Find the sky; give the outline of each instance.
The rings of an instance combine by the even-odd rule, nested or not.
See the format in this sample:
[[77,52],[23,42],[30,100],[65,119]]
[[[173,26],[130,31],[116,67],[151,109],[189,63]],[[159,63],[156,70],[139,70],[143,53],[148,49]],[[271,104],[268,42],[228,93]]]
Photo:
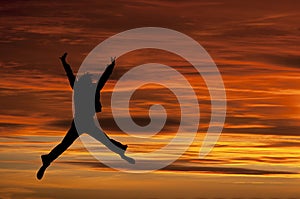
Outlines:
[[[260,0],[245,1],[231,0],[209,1],[190,0],[184,1],[159,0],[149,1],[70,1],[0,1],[0,41],[1,45],[0,62],[1,77],[0,82],[0,160],[0,199],[21,198],[121,198],[241,198],[300,198],[299,184],[300,160],[300,115],[300,67],[300,25],[300,2],[295,0],[278,1]],[[215,62],[223,78],[227,99],[227,114],[222,134],[212,151],[205,158],[199,158],[199,153],[211,116],[211,104],[209,92],[203,79],[185,59],[173,53],[155,49],[141,49],[127,53],[117,58],[115,68],[111,77],[103,89],[101,97],[103,111],[97,115],[101,126],[108,135],[129,145],[128,152],[133,154],[152,152],[166,145],[176,134],[180,121],[180,105],[176,97],[169,89],[155,84],[145,85],[135,92],[130,101],[130,114],[136,123],[143,126],[150,122],[149,107],[154,104],[163,104],[168,115],[166,123],[162,130],[150,139],[135,139],[123,132],[116,124],[113,118],[110,104],[113,88],[124,73],[139,65],[149,63],[158,63],[170,66],[185,76],[195,90],[201,112],[199,127],[194,141],[185,153],[172,164],[159,170],[147,173],[127,173],[112,169],[100,162],[87,150],[79,139],[60,157],[49,168],[41,182],[34,177],[41,164],[40,155],[48,153],[64,136],[72,121],[72,92],[58,57],[68,51],[68,60],[74,72],[78,71],[83,61],[91,50],[104,40],[120,32],[139,27],[163,27],[184,33],[202,45]],[[108,155],[100,150],[100,155]],[[99,142],[99,149],[104,147]],[[106,64],[110,63],[109,56]]]

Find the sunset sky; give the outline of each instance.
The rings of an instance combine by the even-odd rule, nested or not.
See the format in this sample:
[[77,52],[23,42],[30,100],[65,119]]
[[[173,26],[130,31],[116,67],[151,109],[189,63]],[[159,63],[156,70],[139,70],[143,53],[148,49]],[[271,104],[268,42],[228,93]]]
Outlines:
[[[0,1],[0,36],[1,50],[0,69],[2,77],[0,79],[0,161],[0,199],[31,198],[125,198],[191,198],[195,199],[218,198],[300,198],[300,169],[300,67],[300,2],[296,0],[277,1],[265,0],[254,0],[250,1],[230,0],[206,1],[198,0],[176,1],[167,0],[107,1],[26,1]],[[98,115],[100,124],[108,135],[129,145],[128,151],[133,154],[154,151],[166,145],[176,133],[180,122],[180,107],[175,96],[169,89],[152,84],[146,85],[133,94],[130,104],[130,112],[134,121],[141,126],[150,123],[148,107],[158,103],[164,105],[168,114],[166,125],[153,139],[133,139],[118,128],[112,116],[110,105],[112,90],[120,77],[127,71],[139,65],[149,63],[161,63],[172,67],[184,75],[193,87],[197,95],[201,114],[198,132],[193,144],[179,159],[172,164],[155,172],[134,174],[117,171],[106,166],[93,157],[78,140],[60,157],[49,167],[42,181],[36,180],[36,172],[41,165],[40,155],[48,153],[63,137],[71,124],[72,116],[72,92],[62,66],[58,58],[65,52],[69,53],[67,59],[76,73],[89,52],[101,42],[120,32],[139,27],[160,27],[172,29],[186,34],[203,46],[215,62],[222,76],[227,96],[227,114],[223,132],[213,150],[204,159],[199,159],[199,151],[210,121],[211,111],[210,95],[204,81],[186,60],[172,53],[160,50],[150,49],[137,50],[123,55],[117,58],[115,69],[109,81],[105,86],[101,97],[103,112]],[[109,56],[106,64],[111,62]],[[99,148],[103,147],[99,142]]]

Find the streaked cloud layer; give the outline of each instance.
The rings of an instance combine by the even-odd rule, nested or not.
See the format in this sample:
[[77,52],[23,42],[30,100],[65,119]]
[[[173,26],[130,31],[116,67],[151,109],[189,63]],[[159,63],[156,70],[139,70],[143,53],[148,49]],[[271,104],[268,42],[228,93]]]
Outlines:
[[[1,163],[0,198],[60,198],[64,197],[117,198],[137,198],[141,197],[152,198],[204,198],[223,197],[227,198],[274,197],[286,198],[299,196],[299,175],[300,85],[300,49],[299,2],[294,0],[282,1],[239,1],[235,0],[213,1],[120,1],[94,1],[86,2],[36,1],[1,1],[0,12],[0,35],[1,51],[0,70],[1,74],[0,85],[0,131],[0,155]],[[47,152],[61,139],[71,122],[72,116],[72,93],[58,58],[65,51],[69,52],[69,61],[76,72],[86,56],[98,43],[115,34],[125,30],[146,26],[155,26],[169,28],[182,32],[197,40],[209,53],[216,63],[222,75],[226,89],[228,108],[227,117],[222,136],[212,152],[204,159],[198,159],[198,152],[210,119],[210,96],[203,80],[186,60],[172,53],[150,49],[133,51],[118,58],[116,68],[102,95],[104,110],[98,116],[102,127],[111,136],[129,144],[129,150],[136,153],[153,151],[165,145],[176,133],[180,119],[180,107],[176,98],[168,89],[150,84],[135,92],[130,105],[133,119],[137,124],[144,125],[149,123],[148,109],[154,103],[162,103],[168,112],[167,123],[160,133],[151,139],[145,140],[129,138],[117,127],[112,117],[110,106],[111,92],[117,80],[127,71],[135,66],[149,62],[169,65],[184,75],[195,89],[201,109],[201,116],[198,134],[193,144],[183,156],[173,164],[155,173],[134,175],[117,172],[108,168],[95,160],[78,141],[52,166],[42,182],[35,181],[35,172],[40,164],[39,155]]]

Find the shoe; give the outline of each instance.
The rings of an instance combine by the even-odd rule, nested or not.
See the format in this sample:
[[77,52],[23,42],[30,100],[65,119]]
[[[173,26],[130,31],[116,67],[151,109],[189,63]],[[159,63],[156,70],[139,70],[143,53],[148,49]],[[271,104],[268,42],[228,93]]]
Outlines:
[[45,171],[50,164],[50,162],[47,155],[41,155],[42,162],[43,164],[39,170],[38,169],[37,175],[37,179],[41,180],[45,172]]
[[39,170],[37,173],[37,179],[40,180],[41,180],[47,167],[43,165]]
[[131,164],[135,164],[135,160],[134,159],[127,156],[123,154],[119,156],[126,161]]

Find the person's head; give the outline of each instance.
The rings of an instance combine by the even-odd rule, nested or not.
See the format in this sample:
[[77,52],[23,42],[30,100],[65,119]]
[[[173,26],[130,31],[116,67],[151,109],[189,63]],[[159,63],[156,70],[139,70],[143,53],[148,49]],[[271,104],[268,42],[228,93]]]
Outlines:
[[92,78],[90,73],[85,73],[79,77],[75,85],[74,86],[74,93],[75,113],[77,116],[79,115],[83,116],[92,115],[96,112],[94,111],[95,95],[95,87],[93,87]]

